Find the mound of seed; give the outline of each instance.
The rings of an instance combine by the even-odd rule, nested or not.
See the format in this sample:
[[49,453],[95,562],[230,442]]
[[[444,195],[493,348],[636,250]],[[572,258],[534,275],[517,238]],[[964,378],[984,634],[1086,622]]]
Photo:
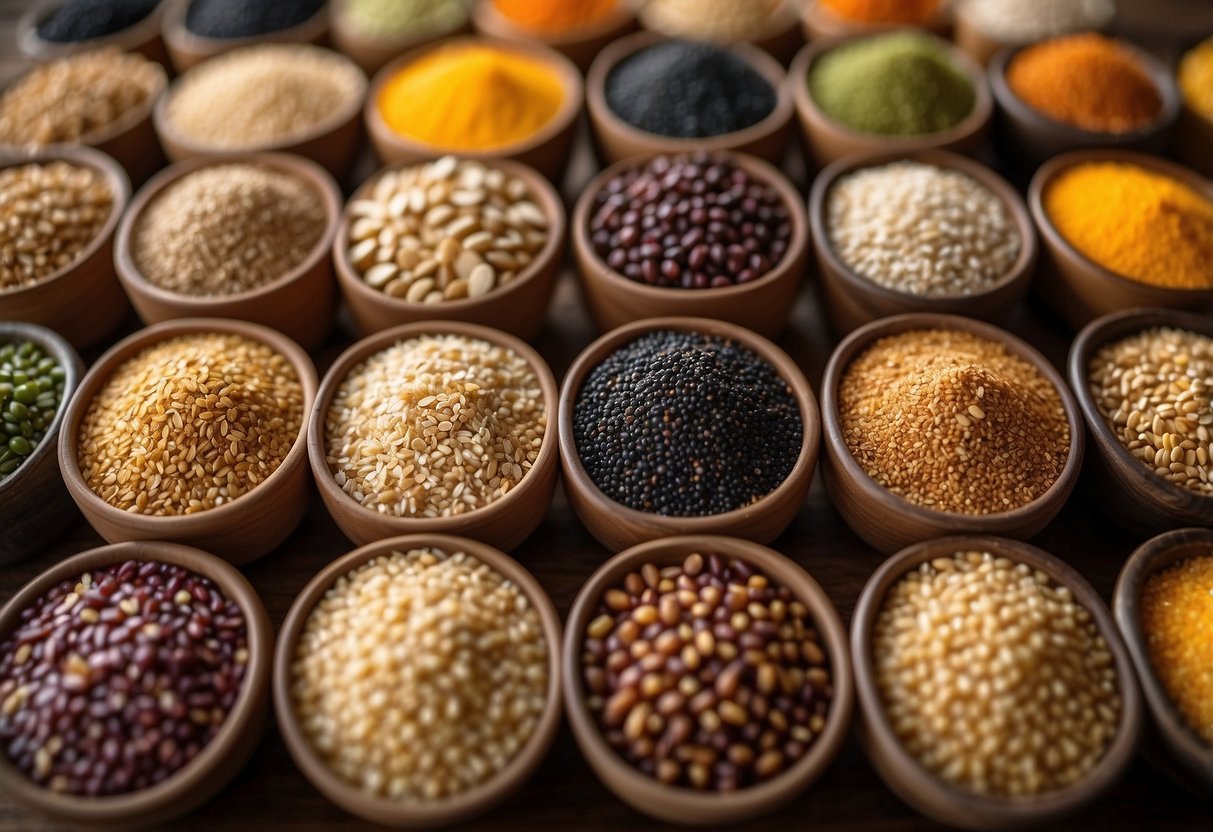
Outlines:
[[876,683],[893,730],[911,755],[947,781],[974,793],[1019,798],[1054,791],[1078,782],[1098,764],[1115,735],[1122,706],[1112,654],[1093,619],[1065,587],[1025,565],[981,552],[960,552],[953,556],[937,558],[910,572],[890,589],[873,628],[873,661]]
[[308,616],[295,652],[290,693],[303,732],[330,768],[341,778],[369,794],[411,803],[443,800],[468,791],[502,772],[533,737],[547,702],[548,650],[538,613],[522,590],[491,567],[462,552],[447,554],[438,550],[414,550],[378,557],[338,579]]
[[45,163],[30,163],[0,170],[0,291],[33,285],[75,262],[83,252],[97,237],[111,216],[114,195],[103,175],[91,167],[60,161]]
[[802,419],[790,386],[768,362],[742,344],[716,336],[659,329],[618,348],[588,374],[577,396],[572,420],[577,452],[589,477],[607,497],[632,509],[667,516],[703,516],[723,513],[750,505],[770,493],[789,475],[799,455],[803,437]]
[[339,486],[362,505],[384,514],[406,517],[441,517],[458,515],[489,505],[518,485],[538,457],[547,427],[547,412],[538,377],[524,358],[507,348],[461,335],[425,336],[401,342],[373,355],[353,369],[338,388],[326,418],[326,460]]
[[759,279],[780,263],[786,253],[791,233],[788,209],[774,187],[756,180],[725,156],[697,153],[679,156],[659,156],[608,181],[594,199],[594,209],[589,221],[590,240],[595,251],[613,270],[633,280],[657,286],[691,289],[727,286]]
[[1131,454],[1160,477],[1201,494],[1213,494],[1212,438],[1213,424],[1213,340],[1205,335],[1175,328],[1156,327],[1102,346],[1090,360],[1088,386],[1094,401],[1109,429]]
[[16,471],[42,441],[57,412],[63,397],[66,375],[64,368],[36,344],[28,342],[0,344],[0,483]]
[[660,569],[650,562],[607,591],[585,634],[581,657],[588,704],[613,748],[640,771],[668,785],[726,792],[768,781],[798,762],[823,732],[833,691],[828,663],[807,608],[788,590],[743,561],[694,553],[681,564]]
[[54,792],[94,797],[138,791],[160,783],[184,767],[216,737],[239,696],[249,659],[245,619],[238,605],[221,593],[212,581],[173,564],[129,561],[89,572],[59,584],[23,611],[19,625],[0,647],[0,741],[10,762],[27,777]]
[[324,4],[324,0],[190,0],[185,22],[187,30],[202,37],[222,39],[253,37],[281,31],[308,21]]
[[1068,457],[1070,430],[1060,395],[1049,379],[1028,362],[1008,352],[1001,344],[959,330],[916,330],[879,339],[856,358],[846,370],[838,387],[839,413],[846,447],[866,473],[882,486],[915,504],[942,511],[980,515],[1009,511],[1029,503],[1045,493],[1059,477]]
[[1017,228],[1001,198],[966,174],[908,160],[859,170],[842,177],[830,190],[827,206],[827,226],[831,247],[849,269],[878,284],[897,291],[929,296],[962,296],[990,289],[1009,273],[1019,256],[1022,244]]
[[140,55],[110,48],[65,57],[37,66],[8,87],[0,97],[0,144],[38,147],[58,143],[78,142],[109,126],[146,101],[163,83],[163,68]]
[[301,264],[320,241],[327,225],[323,203],[313,187],[297,176],[252,164],[239,163],[208,166],[180,179],[155,198],[141,214],[133,227],[131,242],[132,254],[140,273],[155,286],[180,294],[207,297],[235,294],[265,286]]
[[82,421],[78,439],[78,460],[85,484],[106,502],[123,510],[154,516],[195,514],[233,501],[255,488],[278,469],[299,436],[303,418],[303,388],[290,361],[267,345],[235,334],[207,333],[178,336],[147,348],[118,367],[93,398]]
[[351,201],[348,252],[351,263],[368,285],[388,295],[420,304],[482,296],[514,281],[532,262],[548,241],[548,220],[524,181],[482,163],[448,156],[434,162],[385,173],[365,198]]
[[44,40],[59,43],[73,43],[107,36],[129,28],[144,19],[154,11],[160,0],[67,0],[37,24],[37,35]]

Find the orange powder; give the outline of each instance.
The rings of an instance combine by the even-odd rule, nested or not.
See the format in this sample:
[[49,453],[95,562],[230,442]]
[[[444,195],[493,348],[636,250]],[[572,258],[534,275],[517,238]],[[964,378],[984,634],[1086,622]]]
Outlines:
[[840,17],[861,22],[916,24],[927,22],[935,13],[939,6],[939,0],[819,0],[822,4]]
[[538,32],[551,34],[572,31],[596,23],[614,12],[618,5],[618,0],[494,0],[495,7],[501,14],[520,26]]

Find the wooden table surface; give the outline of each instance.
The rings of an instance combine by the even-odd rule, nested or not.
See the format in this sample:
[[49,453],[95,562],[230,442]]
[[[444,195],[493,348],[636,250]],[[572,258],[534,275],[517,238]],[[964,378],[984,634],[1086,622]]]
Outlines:
[[[271,720],[264,740],[250,763],[227,789],[199,810],[162,828],[186,830],[289,830],[296,832],[374,828],[337,810],[304,779],[288,756]],[[610,830],[655,829],[664,826],[627,807],[600,784],[583,760],[566,727],[534,779],[509,801],[465,827],[486,830],[561,829]],[[880,781],[852,737],[825,777],[780,813],[736,828],[760,830],[806,829],[885,830],[927,829],[934,826],[900,802]],[[774,547],[802,565],[822,584],[847,622],[864,582],[884,559],[844,525],[817,476],[805,507]],[[1187,794],[1139,758],[1109,795],[1074,818],[1055,825],[1056,829],[1210,829],[1211,806]],[[335,557],[352,549],[313,492],[311,508],[300,527],[279,549],[243,570],[262,596],[276,627],[280,625],[291,602],[306,582]],[[561,490],[539,530],[512,554],[536,575],[564,616],[582,583],[610,553],[589,536],[572,513]],[[1122,562],[1140,540],[1115,527],[1090,504],[1081,486],[1063,512],[1033,543],[1069,561],[1108,599]],[[560,379],[577,353],[595,337],[572,272],[561,279],[545,330],[536,345]],[[795,307],[790,328],[780,340],[816,387],[835,339],[826,329],[811,275]],[[67,556],[104,543],[77,514],[63,519],[74,526],[65,540],[25,563],[0,570],[0,603],[40,571]],[[1036,345],[1058,366],[1062,365],[1071,337],[1060,321],[1031,302],[1016,310],[1009,328]],[[0,832],[31,832],[61,828],[16,807],[0,794]],[[589,178],[593,163],[583,141],[564,191],[572,197]],[[0,0],[0,42],[11,43],[12,19],[25,3]],[[316,358],[321,373],[352,337],[345,327]],[[0,79],[21,66],[7,47],[0,51]],[[1178,0],[1157,0],[1162,3],[1176,8]]]

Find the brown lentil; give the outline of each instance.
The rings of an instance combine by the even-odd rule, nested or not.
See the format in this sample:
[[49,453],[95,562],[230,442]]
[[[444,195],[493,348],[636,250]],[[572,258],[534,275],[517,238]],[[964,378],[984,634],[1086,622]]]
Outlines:
[[909,753],[942,778],[971,792],[1023,798],[1060,789],[1081,780],[1102,758],[1118,729],[1122,704],[1112,655],[1089,612],[1074,600],[1070,590],[1024,564],[983,552],[969,551],[924,562],[889,589],[873,633],[873,662],[877,686],[893,729]]

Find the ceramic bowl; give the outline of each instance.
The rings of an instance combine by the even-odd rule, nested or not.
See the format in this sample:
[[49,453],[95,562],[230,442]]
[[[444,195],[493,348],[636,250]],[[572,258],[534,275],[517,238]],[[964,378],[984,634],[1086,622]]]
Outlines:
[[746,43],[731,44],[728,48],[768,81],[776,93],[776,103],[771,113],[757,123],[741,130],[706,138],[677,138],[652,133],[633,126],[615,114],[607,102],[606,85],[610,75],[622,62],[645,49],[670,39],[655,32],[640,32],[620,39],[603,49],[590,67],[586,80],[586,102],[592,138],[600,159],[609,165],[631,157],[703,151],[732,151],[754,155],[777,166],[781,164],[792,135],[791,125],[794,106],[786,88],[784,69],[775,59],[757,47]]
[[[233,564],[243,564],[264,555],[288,537],[305,513],[311,491],[306,461],[306,420],[316,395],[317,377],[313,364],[304,351],[284,335],[261,325],[226,319],[189,318],[165,322],[143,329],[117,343],[94,363],[67,408],[58,443],[59,466],[73,500],[98,534],[111,543],[145,540],[161,540],[203,547]],[[229,503],[192,515],[155,516],[125,511],[103,501],[84,481],[77,454],[80,427],[92,400],[119,366],[147,348],[177,336],[210,332],[234,334],[266,344],[290,361],[303,387],[303,422],[300,433],[280,467],[254,489]]]
[[1207,315],[1160,309],[1138,309],[1107,315],[1092,322],[1081,331],[1074,341],[1069,354],[1068,377],[1096,451],[1090,458],[1092,501],[1117,523],[1139,533],[1150,534],[1188,526],[1213,527],[1213,495],[1202,494],[1163,479],[1128,451],[1108,426],[1095,402],[1089,386],[1089,367],[1091,359],[1102,346],[1153,327],[1164,326],[1185,329],[1213,338],[1213,320]]
[[[1141,728],[1141,700],[1132,663],[1106,605],[1087,581],[1075,570],[1055,556],[1020,541],[985,536],[957,537],[929,541],[906,548],[889,559],[870,577],[859,598],[851,624],[851,646],[861,720],[859,740],[880,777],[895,794],[921,814],[948,825],[975,830],[1020,830],[1043,825],[1075,812],[1112,788],[1133,759]],[[1083,779],[1063,789],[1028,798],[982,796],[949,783],[925,767],[900,742],[889,719],[877,688],[872,644],[876,620],[889,590],[920,563],[966,550],[982,551],[1020,563],[1047,574],[1055,584],[1069,588],[1075,601],[1089,612],[1112,655],[1122,700],[1119,726],[1103,757]]]
[[[341,193],[330,175],[320,166],[304,158],[285,154],[253,153],[215,159],[199,158],[175,164],[152,179],[136,196],[117,233],[113,259],[119,279],[145,325],[189,317],[234,318],[268,326],[282,332],[308,350],[319,348],[332,328],[336,302],[331,251],[341,209]],[[151,204],[168,189],[196,171],[217,164],[249,164],[288,175],[310,187],[314,199],[324,207],[327,227],[303,263],[262,287],[220,297],[199,297],[178,293],[155,285],[141,273],[132,252],[134,231]]]
[[[826,457],[824,479],[834,504],[852,530],[880,552],[891,553],[915,543],[951,534],[994,535],[1026,539],[1038,533],[1058,514],[1076,485],[1082,465],[1085,435],[1078,406],[1062,378],[1043,355],[1021,339],[990,324],[959,316],[925,313],[899,315],[874,321],[854,331],[838,345],[827,364],[821,388]],[[1058,478],[1046,492],[1027,504],[1009,511],[982,515],[968,515],[934,509],[915,504],[875,482],[854,459],[846,443],[839,413],[839,387],[849,366],[864,350],[879,339],[909,331],[935,328],[961,331],[1002,344],[1009,353],[1031,364],[1048,379],[1060,396],[1070,431],[1068,457]]]
[[974,155],[983,148],[988,133],[993,107],[991,94],[982,69],[965,53],[945,40],[938,39],[939,45],[947,52],[954,67],[968,78],[976,95],[974,106],[969,115],[953,127],[944,130],[913,136],[894,136],[857,132],[831,119],[819,108],[810,91],[807,78],[815,61],[836,47],[877,35],[869,35],[840,41],[827,39],[812,41],[798,53],[788,72],[788,81],[811,164],[821,168],[852,154],[899,153],[903,154],[926,149],[944,149]]
[[112,46],[128,52],[138,52],[168,68],[167,52],[161,34],[161,19],[163,3],[156,6],[147,16],[126,28],[105,36],[87,40],[62,43],[48,40],[41,37],[38,31],[39,24],[48,18],[58,8],[64,4],[64,0],[44,0],[32,4],[17,22],[17,46],[20,52],[33,61],[41,62],[84,51]]
[[214,38],[197,35],[187,28],[186,21],[188,10],[193,0],[161,0],[164,7],[162,23],[162,34],[171,63],[178,73],[183,73],[193,66],[209,58],[240,47],[263,42],[324,44],[327,40],[329,29],[329,13],[327,4],[323,5],[313,16],[294,26],[275,32],[246,37],[228,38]]
[[204,551],[172,543],[154,542],[129,542],[92,549],[57,563],[29,582],[0,611],[0,638],[6,638],[18,625],[21,612],[62,581],[79,578],[84,572],[130,561],[156,561],[175,564],[211,580],[227,598],[237,602],[246,623],[249,658],[243,686],[230,713],[216,736],[194,759],[161,783],[135,792],[98,799],[57,793],[33,783],[4,757],[0,757],[0,789],[16,804],[72,828],[132,830],[167,822],[191,811],[218,794],[249,760],[262,737],[269,704],[273,629],[262,602],[248,581],[233,567]]
[[[988,167],[967,157],[945,151],[926,150],[907,153],[887,153],[847,157],[831,164],[815,178],[809,200],[809,217],[816,260],[830,320],[837,331],[844,334],[873,320],[903,313],[932,312],[960,315],[995,322],[1004,321],[1026,293],[1036,264],[1037,244],[1035,228],[1022,198],[1008,182]],[[990,190],[1003,204],[1021,242],[1019,256],[1008,272],[986,290],[963,296],[922,296],[885,287],[856,272],[843,263],[832,245],[829,233],[828,201],[831,190],[840,179],[859,170],[888,164],[907,159],[964,174]]]
[[1152,575],[1189,558],[1213,556],[1213,529],[1180,529],[1165,533],[1145,542],[1130,556],[1120,574],[1114,594],[1113,613],[1136,669],[1146,703],[1152,716],[1152,732],[1149,739],[1161,747],[1165,755],[1151,755],[1153,761],[1158,762],[1182,783],[1207,798],[1213,796],[1213,747],[1199,738],[1180,714],[1156,673],[1150,655],[1141,617],[1141,595],[1146,582]]
[[[745,39],[750,43],[770,54],[786,67],[804,42],[804,37],[798,0],[783,0],[771,14],[763,31]],[[667,37],[685,37],[692,40],[706,39],[705,33],[700,30],[696,21],[691,21],[680,27],[672,26],[652,11],[653,5],[645,3],[639,7],[637,15],[641,24],[648,30],[659,33]]]
[[[653,539],[692,534],[724,534],[748,539],[764,544],[772,542],[791,522],[806,499],[820,447],[820,419],[816,397],[796,363],[774,343],[736,324],[703,318],[665,317],[632,322],[604,334],[579,354],[564,377],[559,408],[559,437],[565,488],[570,505],[591,534],[613,552]],[[590,372],[616,350],[655,330],[694,332],[730,339],[744,345],[772,365],[788,384],[798,405],[803,426],[801,450],[787,478],[769,494],[745,507],[720,514],[695,517],[664,516],[635,510],[616,502],[603,493],[586,472],[577,451],[573,426],[574,408],[583,383]]]
[[115,233],[130,198],[130,184],[124,169],[114,160],[93,148],[59,145],[30,155],[14,156],[0,163],[1,167],[13,167],[31,162],[46,163],[60,160],[94,169],[104,176],[113,197],[112,213],[99,233],[74,262],[30,286],[0,290],[0,319],[26,321],[47,327],[62,335],[75,347],[91,346],[102,340],[127,318],[130,306],[115,275],[112,252]]
[[[816,0],[808,0],[804,8],[802,20],[806,39],[810,42],[819,41],[834,41],[869,34],[880,33],[910,27],[905,23],[893,23],[865,22],[843,17]],[[932,17],[916,27],[924,29],[942,37],[948,36],[952,23],[952,15],[947,1],[943,0]]]
[[[450,321],[427,321],[400,326],[379,332],[352,345],[336,360],[324,378],[309,420],[308,453],[313,474],[326,507],[344,534],[358,545],[400,535],[447,534],[472,538],[510,552],[537,528],[552,500],[559,470],[559,449],[553,412],[559,397],[556,381],[543,358],[523,341],[504,332],[479,325]],[[339,487],[327,462],[327,443],[325,425],[329,409],[343,381],[355,367],[373,355],[401,341],[425,335],[451,334],[479,339],[506,348],[521,356],[537,374],[548,419],[545,436],[537,459],[518,485],[490,504],[464,514],[435,518],[402,517],[383,513],[363,506]]]
[[[954,13],[954,41],[976,61],[983,66],[988,66],[994,56],[1005,49],[1023,46],[1022,42],[1003,39],[989,33],[974,21],[971,9],[967,3],[960,3]],[[1097,31],[1106,33],[1111,30],[1115,21],[1115,4],[1109,0],[1107,17],[1097,25],[1083,27],[1082,31]]]
[[351,58],[369,75],[375,74],[387,63],[399,55],[443,38],[471,33],[470,13],[454,28],[436,31],[424,31],[401,36],[369,32],[358,24],[349,10],[350,0],[330,0],[331,36],[334,47]]
[[1072,166],[1088,162],[1123,162],[1174,178],[1213,200],[1213,184],[1184,167],[1151,155],[1123,150],[1089,150],[1067,153],[1052,159],[1039,168],[1028,187],[1027,203],[1041,239],[1041,260],[1036,279],[1036,289],[1052,309],[1077,330],[1101,315],[1135,307],[1158,307],[1207,311],[1213,307],[1213,287],[1205,289],[1177,289],[1151,285],[1124,277],[1096,263],[1074,248],[1058,231],[1044,208],[1045,194],[1053,179]]
[[[593,574],[579,592],[566,623],[562,656],[566,710],[575,738],[585,758],[601,781],[624,802],[657,820],[682,825],[718,827],[765,815],[801,796],[830,766],[849,734],[853,704],[853,681],[845,628],[833,603],[817,581],[789,558],[766,547],[740,539],[707,535],[667,537],[637,545],[612,557]],[[651,562],[659,567],[680,564],[691,553],[714,554],[735,558],[758,568],[772,580],[790,589],[797,600],[807,606],[828,658],[834,690],[823,733],[817,737],[802,759],[769,781],[730,793],[698,792],[692,789],[668,786],[634,768],[609,745],[587,704],[582,665],[583,637],[606,591],[620,584],[625,576]]]
[[477,0],[472,10],[472,17],[476,30],[484,36],[512,41],[535,42],[545,45],[564,55],[582,71],[586,71],[598,53],[611,42],[638,29],[636,15],[629,2],[620,2],[615,10],[605,18],[569,32],[551,33],[536,31],[520,25],[500,12],[492,0]]
[[42,326],[18,322],[0,321],[0,345],[28,341],[35,343],[64,369],[66,375],[62,400],[40,443],[14,473],[0,480],[0,565],[17,562],[54,542],[72,527],[76,514],[59,472],[55,449],[67,404],[84,373],[83,365],[75,350],[62,336]]
[[[519,789],[528,780],[547,754],[561,724],[561,623],[554,606],[538,581],[519,563],[497,549],[477,541],[444,534],[416,534],[376,541],[341,556],[312,579],[293,602],[279,635],[274,662],[274,706],[279,728],[293,760],[317,789],[341,808],[367,821],[400,828],[425,828],[450,825],[481,815]],[[420,547],[436,547],[449,553],[462,551],[480,560],[515,584],[538,612],[548,650],[548,682],[545,709],[532,736],[503,770],[474,789],[433,803],[407,803],[369,795],[336,775],[313,748],[299,724],[290,694],[292,676],[291,667],[300,637],[313,609],[339,578],[379,556]]]
[[635,158],[615,163],[600,174],[583,190],[575,209],[572,226],[573,248],[590,314],[599,330],[604,331],[639,320],[654,317],[684,316],[720,319],[743,326],[767,337],[775,337],[785,326],[805,273],[808,256],[809,227],[801,196],[781,172],[758,158],[736,153],[721,153],[724,157],[758,181],[773,188],[788,209],[791,234],[787,251],[781,261],[762,277],[748,283],[710,289],[687,289],[653,286],[630,279],[610,268],[595,251],[590,240],[589,223],[595,209],[595,199],[611,180],[648,160]]
[[413,49],[384,66],[373,78],[364,109],[364,117],[373,147],[379,159],[386,164],[412,164],[438,157],[448,150],[397,133],[388,126],[381,115],[378,103],[384,86],[402,69],[435,50],[455,45],[484,45],[513,52],[545,63],[560,78],[565,94],[556,114],[538,131],[524,140],[486,150],[459,150],[454,152],[462,158],[486,160],[511,159],[533,167],[554,183],[560,183],[564,177],[584,96],[581,75],[576,66],[560,53],[541,44],[482,37],[457,37],[442,40]]
[[[555,285],[563,267],[567,224],[563,202],[546,177],[527,165],[508,159],[492,159],[485,163],[525,182],[535,203],[549,220],[548,240],[531,263],[508,284],[479,297],[445,301],[439,304],[418,303],[390,296],[368,285],[355,268],[350,258],[348,241],[351,222],[348,206],[342,213],[333,242],[333,259],[339,286],[359,332],[368,335],[396,326],[442,319],[465,322],[498,328],[527,340],[535,338],[543,328]],[[351,198],[351,203],[367,196],[385,173],[423,163],[428,160],[395,163],[377,173],[361,185]]]

